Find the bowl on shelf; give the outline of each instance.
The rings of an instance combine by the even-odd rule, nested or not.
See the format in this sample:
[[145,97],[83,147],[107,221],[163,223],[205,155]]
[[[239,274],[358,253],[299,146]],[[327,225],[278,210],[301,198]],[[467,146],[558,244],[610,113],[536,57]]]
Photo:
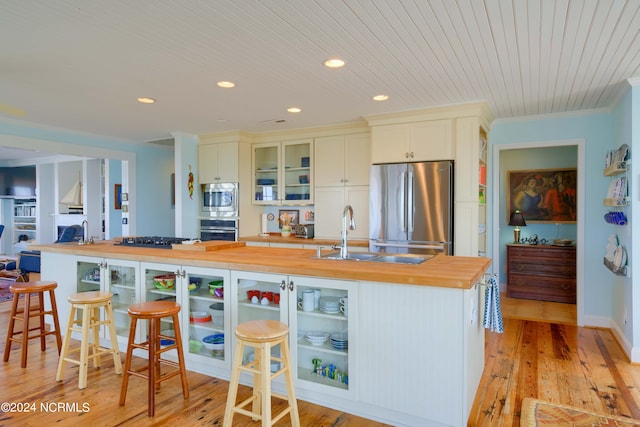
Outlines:
[[209,307],[211,311],[213,319],[213,323],[219,325],[223,325],[224,323],[224,303],[220,302],[212,303]]
[[213,356],[222,356],[224,351],[224,333],[217,333],[215,334],[206,336],[202,338],[202,342],[205,348],[210,351]]
[[192,311],[194,312],[190,312],[190,322],[193,323],[202,323],[211,321],[212,319],[211,315],[206,312],[200,311]]
[[314,332],[307,332],[305,335],[305,339],[310,343],[313,345],[317,345],[317,346],[321,345],[325,343],[329,337],[329,333],[322,332],[318,332],[312,331]]
[[175,286],[176,274],[167,274],[163,275],[155,276],[153,281],[155,288],[162,290],[166,290],[173,289]]
[[200,288],[200,283],[190,283],[188,286],[188,288],[189,294],[193,294],[197,293]]
[[204,344],[200,341],[192,339],[190,339],[189,342],[189,351],[193,353],[197,353],[201,351],[204,347]]
[[209,282],[209,291],[210,295],[220,298],[223,298],[224,287],[224,281],[222,280],[214,280]]

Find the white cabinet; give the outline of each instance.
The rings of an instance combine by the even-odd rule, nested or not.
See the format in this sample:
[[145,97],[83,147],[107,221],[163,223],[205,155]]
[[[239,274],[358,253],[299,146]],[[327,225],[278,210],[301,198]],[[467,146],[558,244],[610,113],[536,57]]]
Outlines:
[[253,180],[253,203],[267,205],[296,205],[313,203],[313,139],[308,139],[281,142],[254,144],[252,160]]
[[318,238],[341,238],[342,220],[344,208],[347,204],[352,205],[356,226],[356,230],[348,230],[348,237],[358,239],[368,239],[369,235],[369,186],[348,186],[344,187],[318,187],[315,191],[315,236]]
[[368,238],[369,196],[370,146],[370,138],[368,134],[357,134],[351,135],[316,138],[314,147],[315,151],[316,172],[315,189],[315,236],[325,238],[341,238],[342,213],[347,203],[353,206],[356,223],[356,230],[348,230],[349,238]]
[[[234,313],[232,321],[232,331],[240,323],[251,320],[266,319],[283,321],[289,325],[291,356],[297,386],[305,390],[329,393],[334,396],[354,396],[354,389],[350,371],[355,359],[356,339],[353,319],[357,318],[357,282],[238,271],[231,271],[231,277]],[[305,290],[313,290],[317,292],[317,307],[312,311],[304,311],[298,306],[299,298]],[[305,337],[306,333],[327,334],[327,341],[321,345],[312,345]],[[341,308],[339,300],[345,298],[347,302],[347,316]],[[250,348],[243,356],[244,361],[250,360],[253,356]],[[257,297],[252,303],[253,296]]]
[[371,153],[372,163],[387,163],[411,161],[423,161],[450,160],[455,158],[455,146],[453,140],[453,120],[449,119],[418,122],[372,126]]
[[348,186],[356,186],[369,185],[371,150],[370,138],[369,134],[356,134],[315,138],[314,143],[315,177],[315,187]]
[[198,164],[199,183],[235,182],[239,182],[239,148],[237,142],[228,142],[224,143],[200,144],[198,148],[199,157]]
[[[230,321],[228,292],[229,286],[229,271],[224,270],[155,263],[141,263],[141,271],[144,278],[142,285],[145,301],[167,300],[179,302],[182,306],[180,317],[184,351],[187,368],[202,372],[224,372],[230,368],[231,345],[228,338]],[[156,286],[156,277],[168,277],[175,278],[174,286],[168,289]],[[161,329],[170,335],[175,328],[170,318],[163,318],[161,322]],[[209,344],[217,343],[222,345],[205,347],[203,340],[208,337]],[[215,287],[222,287],[222,291],[215,295]]]

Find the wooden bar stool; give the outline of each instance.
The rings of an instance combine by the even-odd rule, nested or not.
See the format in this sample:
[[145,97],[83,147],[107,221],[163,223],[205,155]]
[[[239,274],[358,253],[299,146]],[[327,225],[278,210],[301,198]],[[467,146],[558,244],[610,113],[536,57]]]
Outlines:
[[[21,362],[21,367],[26,369],[27,361],[28,339],[40,338],[42,352],[46,351],[46,342],[45,337],[48,335],[55,335],[59,354],[61,350],[61,338],[54,290],[57,288],[57,283],[53,281],[35,281],[31,282],[17,283],[10,286],[10,290],[13,294],[13,300],[4,354],[4,363],[9,360],[12,341],[21,343],[22,347]],[[45,315],[52,316],[54,325],[52,330],[47,331],[45,327]],[[29,320],[33,317],[39,317],[39,326],[29,328]],[[51,310],[45,310],[44,296],[48,291],[51,306]],[[31,302],[32,294],[37,294],[38,302],[37,306],[31,306]],[[22,330],[14,330],[16,320],[23,322]],[[20,295],[24,295],[24,306],[18,309]],[[30,335],[30,332],[38,330],[37,335]],[[21,333],[21,337],[15,337]]]
[[[128,313],[132,320],[130,330],[119,404],[125,405],[128,382],[130,375],[146,378],[148,382],[148,416],[154,416],[155,404],[155,391],[160,388],[160,383],[177,375],[181,375],[182,388],[184,400],[190,396],[187,382],[179,320],[178,314],[181,308],[178,303],[169,301],[153,301],[131,305],[128,309]],[[132,353],[135,348],[143,349],[148,351],[148,365],[134,370],[131,369]],[[145,319],[149,321],[148,337],[147,341],[136,344],[135,339],[137,321]],[[160,334],[160,320],[167,317],[171,317],[173,324],[175,337]],[[178,363],[161,358],[161,354],[173,349],[177,349]],[[177,369],[161,374],[161,363]],[[161,348],[160,340],[170,340],[174,343]]]
[[[89,358],[93,359],[94,367],[99,368],[102,355],[112,354],[116,373],[121,375],[122,369],[112,307],[112,292],[93,291],[77,293],[68,297],[71,307],[68,320],[67,329],[64,339],[56,376],[56,381],[61,381],[64,377],[66,362],[73,363],[79,365],[79,372],[78,389],[86,389],[88,362]],[[100,328],[103,324],[108,327],[111,344],[111,348],[100,347]],[[81,332],[81,348],[69,351],[69,347],[72,332]],[[100,310],[103,306],[105,310],[105,319],[100,321]],[[68,356],[79,351],[79,360]],[[82,317],[77,320],[76,315],[82,313]],[[91,347],[91,355],[88,354]]]
[[[300,423],[293,382],[288,341],[288,328],[286,324],[273,320],[255,320],[242,323],[238,325],[235,332],[237,339],[236,351],[234,357],[224,419],[223,427],[231,427],[234,413],[237,413],[251,417],[255,420],[261,419],[263,427],[271,426],[290,412],[291,425],[299,427]],[[241,371],[249,372],[254,374],[252,396],[236,405],[238,386]],[[271,380],[284,373],[288,396],[272,393],[271,388]],[[288,406],[273,418],[271,411],[271,396],[288,401]],[[242,363],[245,346],[254,348],[254,360],[244,365]],[[271,349],[280,344],[281,357],[275,357],[271,355]],[[271,361],[281,362],[280,369],[272,374],[271,369]],[[251,411],[244,409],[249,403],[253,403]]]

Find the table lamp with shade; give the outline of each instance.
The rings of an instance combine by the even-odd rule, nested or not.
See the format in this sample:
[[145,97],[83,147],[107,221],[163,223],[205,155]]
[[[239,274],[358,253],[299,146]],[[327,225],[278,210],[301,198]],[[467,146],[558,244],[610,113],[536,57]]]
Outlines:
[[508,226],[515,226],[514,233],[514,243],[520,243],[520,227],[526,226],[526,223],[523,214],[520,210],[516,209],[511,214]]

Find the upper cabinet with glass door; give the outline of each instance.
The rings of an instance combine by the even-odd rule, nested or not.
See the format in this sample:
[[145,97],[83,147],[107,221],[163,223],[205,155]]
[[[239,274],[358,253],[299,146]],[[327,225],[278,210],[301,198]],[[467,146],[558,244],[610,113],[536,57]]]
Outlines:
[[313,139],[308,139],[281,142],[254,144],[253,151],[254,190],[253,195],[254,204],[279,205],[296,205],[313,203],[313,188],[312,184],[313,174]]

